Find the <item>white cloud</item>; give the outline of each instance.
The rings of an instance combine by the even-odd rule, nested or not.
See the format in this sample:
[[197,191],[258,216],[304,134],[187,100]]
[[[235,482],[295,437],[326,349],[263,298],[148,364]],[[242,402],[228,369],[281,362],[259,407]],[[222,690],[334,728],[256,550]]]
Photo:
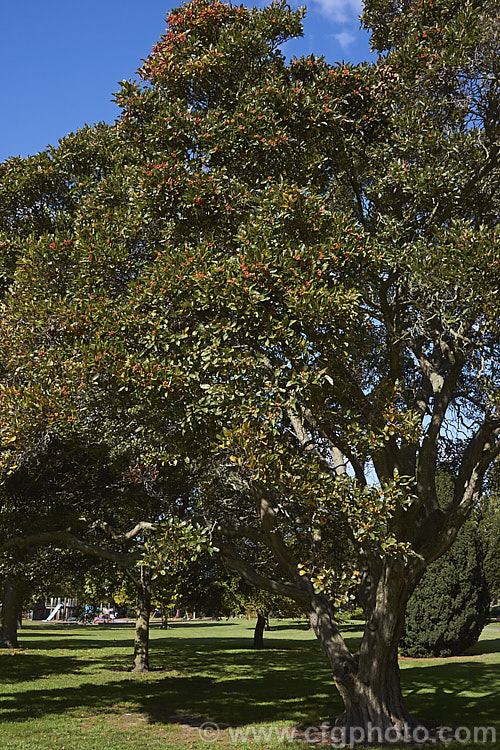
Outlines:
[[341,23],[346,23],[355,19],[358,18],[362,11],[362,0],[314,0],[314,4],[317,8],[334,21]]
[[343,51],[347,49],[356,41],[356,35],[352,33],[347,31],[343,31],[343,32],[333,35],[339,44]]

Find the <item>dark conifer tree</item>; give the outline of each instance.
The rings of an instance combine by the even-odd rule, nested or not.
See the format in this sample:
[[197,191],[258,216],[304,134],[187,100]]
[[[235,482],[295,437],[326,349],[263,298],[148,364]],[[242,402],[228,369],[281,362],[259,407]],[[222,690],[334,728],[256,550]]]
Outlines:
[[[490,598],[483,565],[484,555],[476,519],[471,518],[462,528],[453,547],[428,568],[408,603],[406,613],[405,629],[401,642],[401,648],[404,655],[416,657],[459,655],[478,641],[488,617]],[[448,477],[442,475],[439,482],[443,501],[450,483]]]

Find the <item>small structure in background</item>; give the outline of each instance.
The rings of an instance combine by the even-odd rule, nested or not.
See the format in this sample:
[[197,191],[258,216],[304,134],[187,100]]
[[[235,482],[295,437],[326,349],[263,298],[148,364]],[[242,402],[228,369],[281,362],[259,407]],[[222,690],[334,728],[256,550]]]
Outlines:
[[63,620],[67,621],[77,618],[78,604],[77,599],[64,597],[52,597],[49,599],[40,601],[35,604],[31,613],[31,619],[39,621]]

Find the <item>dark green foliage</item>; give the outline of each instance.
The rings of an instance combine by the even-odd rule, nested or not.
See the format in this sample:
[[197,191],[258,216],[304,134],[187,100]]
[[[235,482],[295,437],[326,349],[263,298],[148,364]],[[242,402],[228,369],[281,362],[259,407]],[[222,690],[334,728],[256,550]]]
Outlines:
[[478,641],[489,614],[489,596],[483,566],[483,554],[480,543],[477,524],[471,519],[463,527],[454,545],[447,553],[428,568],[407,606],[405,631],[401,641],[401,650],[404,655],[414,657],[459,655]]
[[497,460],[492,466],[488,476],[485,491],[481,505],[481,516],[480,527],[481,539],[484,549],[484,570],[492,602],[500,600],[500,461]]
[[485,548],[484,570],[490,594],[492,600],[496,600],[500,599],[500,509],[497,502],[495,507],[492,503],[488,513],[484,515],[481,525],[483,543]]

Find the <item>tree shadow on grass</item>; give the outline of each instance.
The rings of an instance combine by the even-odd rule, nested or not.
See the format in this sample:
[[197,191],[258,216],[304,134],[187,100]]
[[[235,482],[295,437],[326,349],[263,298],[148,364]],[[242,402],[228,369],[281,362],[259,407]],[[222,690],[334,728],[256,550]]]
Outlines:
[[339,700],[334,708],[334,695],[328,668],[318,669],[316,663],[312,668],[304,654],[293,660],[291,673],[284,665],[269,664],[262,654],[239,652],[238,657],[222,649],[213,652],[211,664],[203,662],[203,674],[188,674],[192,670],[201,669],[195,653],[184,667],[183,674],[175,675],[157,672],[146,675],[128,674],[117,680],[102,682],[102,675],[96,674],[95,681],[73,686],[20,691],[5,695],[2,703],[4,720],[21,721],[53,714],[86,715],[125,711],[145,713],[151,722],[172,723],[177,720],[185,723],[186,716],[202,719],[211,719],[223,724],[238,725],[254,722],[287,721],[295,724],[306,718],[312,721],[319,713],[330,716],[340,710]]
[[[264,674],[266,669],[287,670],[291,662],[296,670],[305,671],[312,662],[316,668],[322,667],[329,672],[328,665],[322,655],[318,644],[314,641],[288,641],[266,638],[266,648],[259,650],[252,649],[252,639],[242,638],[181,638],[171,639],[167,637],[157,638],[150,644],[150,662],[153,669],[168,670],[185,673],[202,671],[218,679],[236,671],[243,675],[254,669],[260,674]],[[120,670],[128,669],[131,655],[111,654],[100,658],[101,668]]]
[[365,622],[349,622],[345,623],[341,621],[339,624],[339,630],[343,633],[362,633],[365,626]]
[[59,626],[30,626],[22,628],[17,635],[20,648],[46,651],[63,649],[73,651],[96,649],[116,648],[121,646],[129,647],[134,638],[134,623],[127,625],[117,626],[111,625],[101,626],[66,624]]
[[[186,724],[185,717],[211,718],[230,725],[279,720],[297,722],[320,715],[331,715],[341,709],[331,681],[330,670],[316,642],[295,640],[275,639],[275,647],[260,651],[252,650],[250,638],[171,637],[166,630],[164,635],[152,639],[151,654],[154,671],[146,676],[129,673],[133,649],[120,653],[92,652],[92,683],[84,676],[85,683],[75,687],[74,681],[61,688],[61,681],[54,687],[40,690],[21,685],[13,692],[6,690],[2,704],[5,720],[18,721],[53,714],[92,715],[120,711],[120,706],[143,713],[153,722],[171,723],[177,719]],[[16,655],[5,667],[11,681],[23,681],[49,674],[65,676],[80,670],[86,661],[27,651]],[[74,653],[82,653],[87,643],[75,638],[73,642]],[[104,645],[102,640],[92,646]]]
[[49,656],[19,652],[4,653],[0,662],[0,683],[4,685],[30,681],[54,675],[76,673],[82,671],[85,667],[85,662],[81,659],[69,656]]
[[[301,621],[297,621],[292,623],[271,622],[270,630],[264,632],[275,632],[292,630],[295,631],[309,631],[310,629],[309,622],[305,620]],[[252,629],[255,628],[255,620],[253,620],[252,625]]]
[[453,727],[496,726],[500,729],[500,686],[498,665],[475,662],[463,662],[449,661],[449,662],[426,666],[412,666],[401,671],[402,686],[409,712],[432,725],[446,724]]
[[[5,720],[20,721],[52,714],[91,715],[128,711],[144,713],[151,722],[172,723],[179,721],[187,724],[186,716],[196,725],[202,718],[233,726],[255,723],[275,722],[319,724],[322,720],[331,718],[341,712],[340,700],[335,694],[327,665],[321,663],[321,656],[285,653],[275,654],[271,664],[264,653],[232,653],[220,648],[212,653],[212,661],[206,661],[207,654],[192,654],[189,661],[184,653],[179,660],[184,662],[183,674],[177,675],[155,673],[143,676],[130,674],[112,682],[100,683],[97,675],[95,682],[46,690],[29,689],[6,695],[3,702]],[[403,687],[410,713],[432,725],[468,726],[498,726],[498,675],[496,666],[471,662],[409,667],[402,671]],[[189,674],[190,670],[200,669],[199,656],[203,656],[203,674]],[[175,655],[171,653],[168,660],[173,663]]]
[[[178,628],[182,627],[191,628],[219,627],[240,625],[239,621],[225,620],[212,620],[208,621],[192,620],[179,620],[169,619],[168,624],[169,628]],[[157,623],[152,623],[153,627]],[[159,622],[157,626],[161,626]]]
[[[316,669],[324,669],[326,675],[330,676],[330,669],[321,652],[318,641],[309,639],[299,639],[273,638],[273,632],[266,633],[263,650],[253,650],[252,628],[248,630],[248,637],[235,636],[221,637],[200,636],[188,637],[189,629],[182,632],[172,630],[154,631],[150,644],[150,663],[154,670],[197,671],[218,675],[226,674],[228,668],[236,668],[245,673],[255,665],[264,672],[267,667],[273,667],[279,671],[288,669],[291,660],[305,674],[312,660]],[[46,639],[33,639],[26,631],[19,644],[28,650],[20,652],[26,660],[32,658],[32,673],[36,676],[41,666],[45,670],[51,656],[40,655],[40,651],[56,651],[67,650],[84,657],[86,653],[91,653],[95,669],[113,670],[127,673],[131,668],[134,630],[116,633],[107,632],[105,638],[103,632],[96,633],[94,637],[83,637],[82,631],[66,637],[53,633]],[[11,682],[26,680],[26,670],[9,673]],[[354,651],[359,644],[359,638],[347,638],[346,643]],[[81,671],[81,661],[74,659],[75,670],[71,669],[71,660],[67,662],[68,671]]]
[[[54,626],[30,626],[22,628],[18,634],[20,648],[49,650],[54,649],[84,649],[113,648],[118,646],[122,643],[125,648],[134,640],[135,625],[132,621],[128,623],[116,624],[83,625],[79,624],[65,624]],[[170,622],[168,629],[162,629],[159,624],[153,623],[150,627],[152,635],[159,633],[168,637],[171,633],[186,635],[188,638],[193,635],[193,628],[200,629],[212,626],[222,627],[235,625],[230,622],[197,623],[179,622]],[[254,628],[249,625],[249,632]]]
[[[484,639],[480,641],[466,651],[466,656],[475,655],[480,655],[494,653],[500,653],[500,638],[495,639]],[[500,714],[500,708],[499,711]]]
[[[92,677],[74,677],[85,682],[76,685],[72,678],[64,684],[65,676],[89,668],[82,652],[80,658],[27,652],[5,657],[5,675],[11,683],[52,675],[62,675],[58,684],[48,683],[46,689],[4,685],[3,707],[5,720],[21,721],[52,714],[86,716],[125,712],[142,712],[151,722],[174,723],[198,722],[207,718],[232,726],[265,722],[308,723],[316,725],[339,714],[343,708],[333,685],[330,668],[315,640],[269,639],[270,648],[260,651],[251,649],[249,638],[227,637],[171,637],[167,630],[163,636],[153,638],[151,649],[153,672],[146,675],[130,674],[131,650],[117,654],[115,641],[113,653],[92,651]],[[475,661],[452,660],[435,664],[408,660],[403,663],[402,682],[410,712],[427,723],[454,726],[498,726],[500,703],[498,665]],[[71,645],[76,655],[87,646],[76,638]],[[90,646],[97,648],[109,642],[100,640]]]
[[54,640],[41,642],[28,637],[19,639],[19,644],[21,648],[29,650],[41,650],[45,651],[58,650],[85,650],[115,648],[122,646],[127,648],[134,639],[134,632],[130,630],[128,637],[122,638],[80,638],[77,640],[73,637],[63,638],[65,637],[54,638]]

